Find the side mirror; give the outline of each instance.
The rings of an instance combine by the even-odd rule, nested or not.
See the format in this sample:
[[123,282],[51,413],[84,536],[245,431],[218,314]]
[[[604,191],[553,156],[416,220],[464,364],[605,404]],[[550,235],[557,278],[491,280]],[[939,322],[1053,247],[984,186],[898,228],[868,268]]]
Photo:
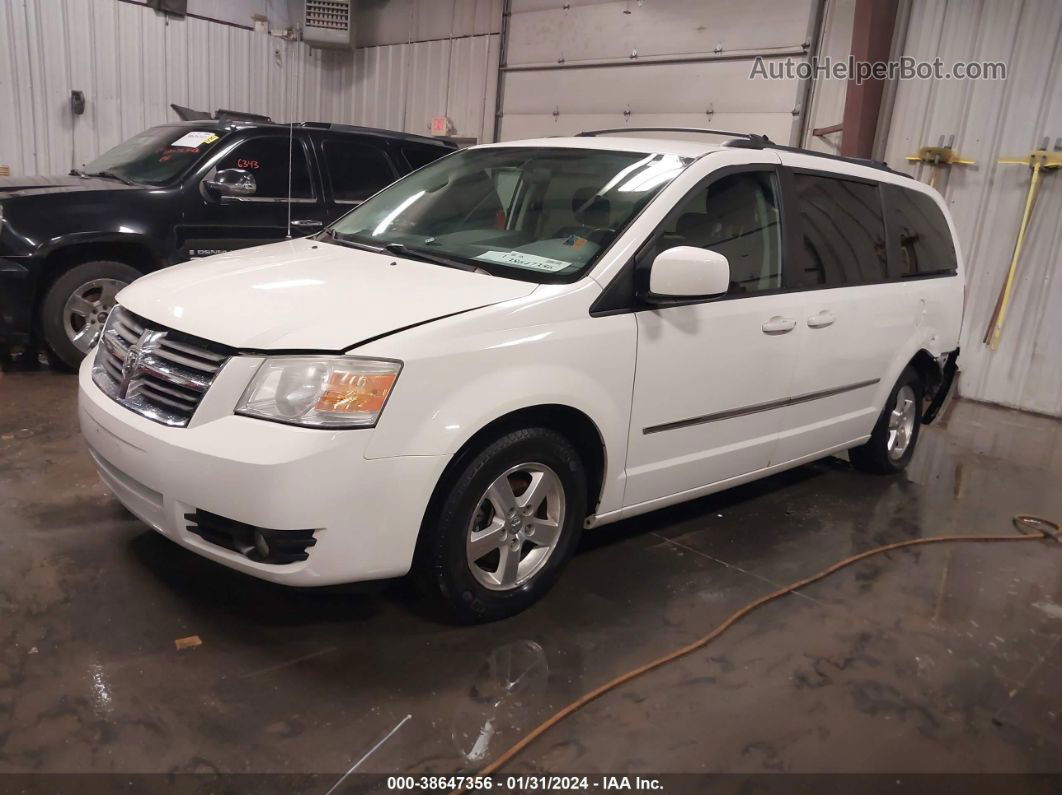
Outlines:
[[224,169],[217,172],[213,179],[204,180],[204,186],[208,189],[223,197],[228,196],[240,197],[245,196],[253,196],[256,192],[256,182],[253,175],[249,171],[242,169]]
[[727,292],[730,282],[730,267],[726,256],[712,250],[688,246],[679,246],[662,251],[653,261],[650,268],[648,293],[641,297],[649,303],[660,304],[679,303],[718,296]]

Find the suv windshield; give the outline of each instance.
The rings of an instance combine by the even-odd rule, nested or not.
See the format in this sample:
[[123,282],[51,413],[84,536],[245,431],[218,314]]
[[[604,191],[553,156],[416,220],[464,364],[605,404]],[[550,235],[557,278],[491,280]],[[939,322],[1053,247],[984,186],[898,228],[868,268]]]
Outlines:
[[80,174],[92,176],[108,176],[122,180],[153,185],[161,185],[169,182],[181,174],[219,141],[220,137],[215,127],[205,126],[172,125],[154,127],[144,131],[111,149],[88,164]]
[[692,160],[674,155],[567,148],[520,147],[488,148],[460,151],[427,166],[386,189],[338,221],[327,233],[335,240],[382,248],[386,246],[413,258],[442,257],[481,267],[494,274],[536,281],[569,281],[584,271],[664,185],[680,173]]

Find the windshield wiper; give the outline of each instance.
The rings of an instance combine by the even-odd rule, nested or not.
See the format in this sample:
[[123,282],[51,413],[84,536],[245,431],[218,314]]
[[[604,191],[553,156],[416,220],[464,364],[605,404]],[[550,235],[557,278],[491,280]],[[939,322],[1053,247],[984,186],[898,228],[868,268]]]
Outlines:
[[84,178],[88,176],[84,171],[74,168],[72,168],[67,174],[71,176],[76,176]]
[[109,178],[117,180],[127,185],[136,185],[137,183],[125,177],[110,171],[103,171],[89,174],[84,174],[84,176]]
[[470,263],[418,248],[410,248],[401,243],[388,243],[383,246],[383,250],[396,255],[433,263],[470,272],[490,273],[484,269]]
[[382,253],[381,247],[371,245],[354,240],[348,237],[342,236],[332,227],[322,230],[320,235],[330,239],[334,242],[338,244],[347,246],[376,253]]

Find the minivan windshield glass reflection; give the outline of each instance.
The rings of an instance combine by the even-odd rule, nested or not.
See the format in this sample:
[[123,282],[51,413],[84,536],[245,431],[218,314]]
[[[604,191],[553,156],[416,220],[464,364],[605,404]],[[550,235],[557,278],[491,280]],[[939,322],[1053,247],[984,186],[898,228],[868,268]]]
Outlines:
[[504,147],[461,151],[427,166],[371,198],[324,233],[322,239],[387,249],[399,255],[457,266],[475,266],[494,274],[536,281],[568,280],[586,269],[635,216],[666,185],[692,161],[675,155],[574,149]]
[[113,148],[91,162],[77,173],[89,176],[102,176],[122,181],[153,185],[166,184],[181,174],[201,157],[218,142],[219,136],[211,127],[179,126],[159,126],[148,129]]

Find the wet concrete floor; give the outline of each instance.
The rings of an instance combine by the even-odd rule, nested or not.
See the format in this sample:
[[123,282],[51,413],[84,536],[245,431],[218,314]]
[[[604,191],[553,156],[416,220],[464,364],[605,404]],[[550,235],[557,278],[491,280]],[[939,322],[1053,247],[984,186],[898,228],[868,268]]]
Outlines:
[[[183,551],[127,514],[99,483],[76,429],[74,377],[39,371],[0,375],[0,773],[236,771],[341,774],[406,717],[412,716],[364,762],[360,771],[442,773],[477,769],[562,704],[628,668],[700,636],[745,602],[861,550],[901,539],[958,532],[1006,533],[1018,511],[1062,518],[1062,422],[958,401],[945,426],[928,429],[908,473],[891,479],[857,474],[841,459],[830,459],[745,487],[588,533],[560,583],[542,603],[511,621],[476,627],[449,626],[402,581],[369,587],[291,590],[250,579]],[[1062,772],[1062,547],[1029,542],[925,547],[867,561],[755,613],[710,647],[603,697],[525,751],[506,771],[659,773]],[[173,641],[193,634],[203,645],[178,651]]]

